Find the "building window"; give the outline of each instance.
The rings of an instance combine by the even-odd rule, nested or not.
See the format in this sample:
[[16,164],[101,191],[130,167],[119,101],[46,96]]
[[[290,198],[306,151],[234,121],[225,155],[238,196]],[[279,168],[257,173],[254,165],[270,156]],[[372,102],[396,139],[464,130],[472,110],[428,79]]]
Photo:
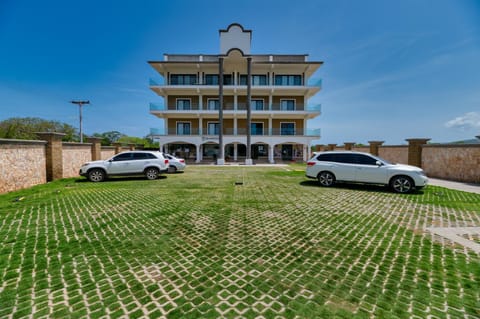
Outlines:
[[233,85],[233,76],[230,74],[224,74],[224,79],[223,84],[226,85]]
[[205,76],[205,84],[208,85],[218,85],[218,75],[208,74],[206,75]]
[[260,123],[251,123],[251,135],[263,135],[263,122],[258,122]]
[[302,85],[302,76],[300,75],[275,75],[275,85],[286,86],[297,86]]
[[[267,76],[265,75],[252,75],[252,86],[268,85],[267,84]],[[240,75],[240,85],[247,85],[247,75]]]
[[196,85],[197,83],[197,75],[193,74],[173,74],[171,75],[170,76],[170,85]]
[[207,109],[210,110],[219,110],[219,100],[217,99],[208,99],[207,104]]
[[[219,75],[215,74],[208,74],[206,75],[205,76],[205,85],[218,85],[219,83],[218,78],[219,80]],[[230,74],[224,74],[223,77],[224,79],[223,84],[226,85],[233,85],[233,76]]]
[[217,122],[209,122],[207,125],[207,134],[210,135],[219,135],[219,123]]
[[295,123],[293,122],[289,122],[285,123],[281,123],[280,125],[281,131],[281,135],[295,135]]
[[289,100],[281,100],[280,103],[280,110],[283,111],[291,111],[295,110],[295,100],[291,99],[287,99]]
[[261,111],[264,110],[264,100],[262,99],[252,99],[251,102],[251,110],[257,110]]
[[177,135],[190,135],[191,133],[191,123],[189,122],[177,122],[176,127],[177,131]]
[[191,100],[189,99],[177,99],[176,102],[176,109],[179,110],[191,110]]

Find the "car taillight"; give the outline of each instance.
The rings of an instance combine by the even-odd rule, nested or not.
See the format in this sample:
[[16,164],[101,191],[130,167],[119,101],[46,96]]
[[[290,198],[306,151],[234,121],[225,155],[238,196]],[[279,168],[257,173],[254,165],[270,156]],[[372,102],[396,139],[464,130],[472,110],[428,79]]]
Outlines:
[[167,159],[165,159],[165,164],[168,164],[169,162],[169,160]]
[[307,166],[314,166],[315,164],[315,162],[307,162]]
[[185,161],[186,160],[183,159],[179,160],[179,162],[184,163]]

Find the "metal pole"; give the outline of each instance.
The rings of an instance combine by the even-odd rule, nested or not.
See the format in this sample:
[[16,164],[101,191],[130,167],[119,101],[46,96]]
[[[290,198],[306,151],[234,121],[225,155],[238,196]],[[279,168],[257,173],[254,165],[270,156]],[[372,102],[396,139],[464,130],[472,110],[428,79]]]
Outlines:
[[79,103],[79,125],[80,143],[83,143],[83,138],[82,121],[82,103]]
[[247,101],[246,105],[247,109],[247,139],[246,160],[246,165],[251,165],[252,163],[251,152],[251,62],[252,58],[248,56],[247,61]]
[[224,60],[222,56],[219,59],[219,155],[217,159],[217,164],[219,165],[223,165],[224,163],[224,155],[223,134],[223,76],[223,64]]
[[69,101],[73,104],[77,104],[79,107],[79,129],[80,139],[80,143],[83,143],[83,137],[82,120],[82,106],[85,104],[89,104],[91,103],[87,100],[88,101],[80,100],[81,101],[71,100],[73,101]]

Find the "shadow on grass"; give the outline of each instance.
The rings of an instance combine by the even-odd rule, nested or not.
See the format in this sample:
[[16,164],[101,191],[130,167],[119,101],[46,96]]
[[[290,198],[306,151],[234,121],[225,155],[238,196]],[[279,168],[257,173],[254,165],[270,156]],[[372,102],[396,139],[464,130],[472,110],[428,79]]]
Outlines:
[[[103,181],[102,184],[107,183],[117,182],[132,181],[148,181],[148,179],[143,176],[123,176],[119,177],[110,177]],[[75,183],[92,183],[94,182],[90,182],[87,178],[79,178],[75,180]],[[163,175],[161,175],[156,179],[158,180],[162,180],[167,179],[167,176]]]
[[[380,185],[361,184],[357,184],[353,183],[352,184],[344,183],[337,183],[330,187],[324,187],[320,186],[316,180],[308,180],[300,182],[300,185],[306,187],[315,187],[329,189],[340,189],[353,190],[367,192],[385,193],[389,193],[396,194],[389,187]],[[410,195],[422,195],[424,190],[415,190],[407,194]]]

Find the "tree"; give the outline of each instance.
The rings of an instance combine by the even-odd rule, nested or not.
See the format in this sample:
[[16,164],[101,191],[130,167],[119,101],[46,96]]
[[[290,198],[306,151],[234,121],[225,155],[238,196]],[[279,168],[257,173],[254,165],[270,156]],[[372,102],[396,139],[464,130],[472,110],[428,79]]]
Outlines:
[[51,121],[33,117],[19,118],[13,117],[0,122],[0,138],[19,139],[27,139],[34,140],[38,139],[37,132],[57,132],[67,134],[63,137],[63,141],[75,141],[79,139],[75,128],[68,124],[55,121]]
[[126,136],[126,135],[117,131],[108,131],[110,132],[99,133],[95,133],[94,132],[93,137],[101,138],[102,139],[101,144],[104,145],[111,145],[116,142],[120,140],[119,139]]

